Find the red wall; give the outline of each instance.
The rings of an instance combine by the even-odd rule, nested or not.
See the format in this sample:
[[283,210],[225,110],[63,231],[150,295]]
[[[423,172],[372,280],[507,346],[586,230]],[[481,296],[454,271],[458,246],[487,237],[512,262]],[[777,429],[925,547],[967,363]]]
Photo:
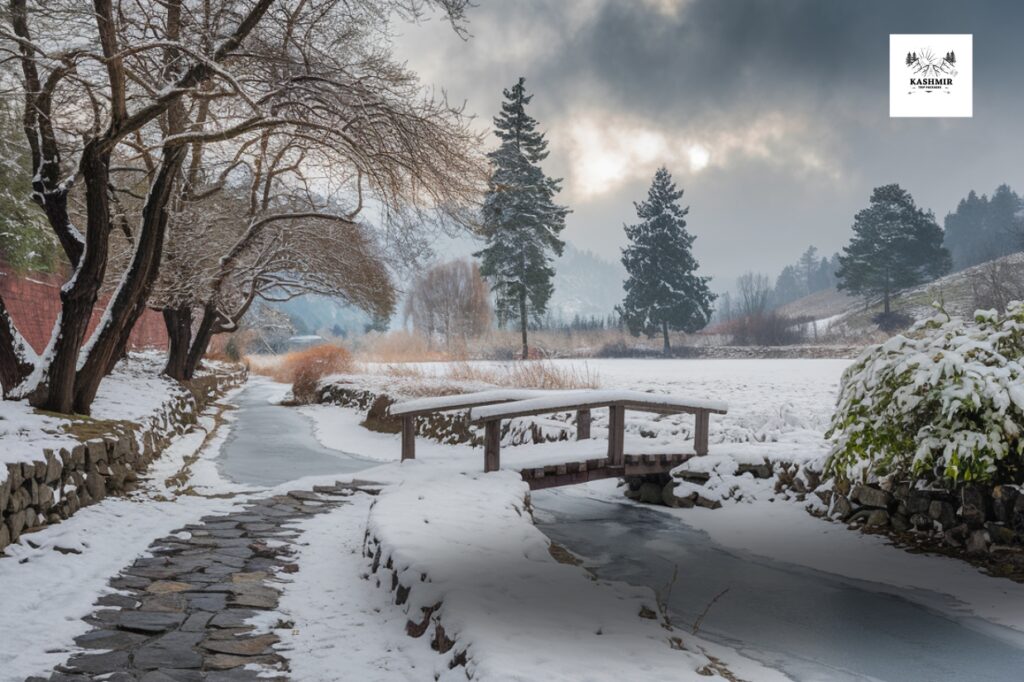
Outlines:
[[[64,276],[44,273],[29,273],[22,275],[12,273],[4,264],[0,263],[0,294],[19,331],[37,352],[42,352],[49,341],[54,323],[60,310],[59,289],[65,280]],[[167,349],[166,329],[161,314],[147,309],[137,323],[131,334],[129,345],[131,349],[155,348]],[[90,335],[98,323],[106,304],[106,297],[96,306],[89,328]]]

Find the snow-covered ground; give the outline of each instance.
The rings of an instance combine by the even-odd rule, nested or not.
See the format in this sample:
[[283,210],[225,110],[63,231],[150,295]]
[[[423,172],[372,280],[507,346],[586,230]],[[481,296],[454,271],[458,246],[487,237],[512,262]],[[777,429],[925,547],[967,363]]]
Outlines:
[[[144,550],[154,537],[251,496],[353,478],[376,481],[384,487],[379,497],[353,495],[349,504],[303,522],[298,573],[281,577],[284,592],[279,609],[254,621],[262,628],[275,628],[282,619],[295,625],[276,630],[296,680],[384,680],[465,679],[467,669],[447,667],[452,656],[466,648],[468,670],[478,680],[708,679],[698,673],[715,657],[741,680],[785,679],[767,655],[749,655],[742,641],[692,634],[688,625],[670,632],[638,614],[657,603],[653,590],[590,578],[582,568],[557,562],[523,506],[524,484],[511,472],[483,475],[481,450],[417,439],[417,460],[399,464],[400,436],[367,431],[357,410],[331,406],[309,406],[298,410],[310,420],[308,437],[318,458],[321,446],[367,459],[367,468],[354,474],[339,454],[339,472],[290,480],[270,488],[225,478],[224,455],[242,442],[223,431],[209,440],[188,469],[195,496],[168,489],[161,482],[180,469],[202,443],[199,435],[183,438],[155,466],[150,499],[144,504],[110,499],[31,537],[40,549],[19,545],[25,564],[0,559],[0,584],[20,585],[12,603],[25,618],[0,630],[0,666],[21,676],[36,674],[66,657],[95,596],[106,589],[106,579]],[[771,499],[766,482],[757,481],[744,501],[715,510],[651,508],[739,553],[859,582],[861,588],[918,602],[949,620],[974,619],[978,630],[1002,627],[1024,634],[1024,586],[986,576],[960,561],[905,553],[873,538],[809,516],[800,504]],[[729,402],[729,414],[712,418],[711,464],[775,453],[797,459],[819,458],[844,360],[654,361],[588,361],[605,387],[653,390]],[[274,453],[276,430],[288,438],[287,456],[277,458],[283,481],[298,468],[307,449],[295,433],[294,408],[277,407],[259,416],[270,422],[261,447]],[[406,620],[419,620],[419,607],[441,602],[440,618],[457,647],[443,656],[430,648],[429,634],[414,640],[405,634]],[[374,575],[361,551],[368,527],[413,590],[406,605],[395,606],[388,569]],[[633,416],[631,437],[656,430],[654,441],[686,439],[689,420]],[[587,498],[629,505],[612,480],[561,489],[561,499]],[[75,546],[82,554],[60,554],[51,548],[87,532],[90,541]],[[783,636],[812,637],[797,620],[778,623]],[[544,446],[504,447],[503,458],[510,462]],[[654,542],[642,549],[657,563],[660,549]],[[233,500],[210,498],[226,490],[237,494]],[[668,645],[672,636],[680,636],[685,651]],[[229,425],[243,423],[244,415],[236,411]],[[277,413],[288,428],[273,429]],[[265,390],[264,402],[284,393]],[[549,446],[564,455],[567,443]],[[686,575],[674,589],[687,590]]]
[[[585,360],[552,360],[553,364],[581,375],[596,376],[603,390],[621,389],[660,393],[728,404],[728,414],[711,416],[709,438],[712,454],[727,454],[741,461],[779,460],[804,462],[821,459],[829,451],[824,436],[835,405],[841,375],[851,360],[808,359],[734,360],[589,359]],[[627,410],[627,433],[641,434],[667,446],[692,440],[693,418],[687,415],[656,416]],[[416,363],[416,370],[426,375],[445,376],[445,363]],[[594,427],[604,430],[607,418],[605,410],[594,413]],[[320,432],[328,433],[331,428],[328,418],[317,417]],[[493,368],[503,363],[478,362],[483,368]]]
[[69,519],[22,537],[21,541],[6,548],[7,557],[0,558],[0,585],[5,586],[3,604],[6,616],[0,624],[0,680],[15,680],[38,674],[66,661],[69,651],[75,650],[73,639],[91,627],[81,619],[93,611],[96,597],[115,592],[106,582],[145,550],[153,540],[205,515],[227,511],[236,501],[220,497],[180,495],[177,487],[167,487],[166,479],[179,471],[189,459],[199,454],[200,459],[216,457],[216,448],[201,449],[214,419],[203,415],[200,428],[176,439],[151,469],[144,486],[129,498],[109,498],[83,509]]
[[[93,420],[120,420],[141,423],[162,413],[169,400],[187,394],[187,389],[161,374],[165,359],[162,353],[147,351],[129,354],[101,384],[90,415]],[[0,481],[6,479],[7,473],[4,463],[42,460],[44,448],[54,449],[75,446],[79,441],[67,432],[70,420],[38,412],[25,401],[0,400]]]

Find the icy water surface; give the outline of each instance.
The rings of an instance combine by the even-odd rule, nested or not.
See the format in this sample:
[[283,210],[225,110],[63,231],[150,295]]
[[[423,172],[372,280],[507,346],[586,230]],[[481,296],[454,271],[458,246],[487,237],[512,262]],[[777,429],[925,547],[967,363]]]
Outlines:
[[220,452],[218,461],[222,475],[236,483],[271,486],[308,476],[352,473],[379,464],[352,454],[326,448],[319,443],[314,435],[312,422],[295,409],[275,404],[281,393],[280,386],[269,381],[253,380],[232,401],[238,406],[230,434]]
[[[664,591],[678,565],[678,574],[669,600],[673,622],[686,633],[717,593],[729,589],[710,609],[699,630],[702,636],[732,647],[802,682],[833,680],[884,680],[890,682],[925,682],[1024,679],[1024,643],[1020,635],[1004,628],[975,620],[955,620],[915,603],[871,589],[871,585],[798,566],[747,555],[715,544],[705,533],[691,528],[674,517],[630,505],[605,502],[552,491],[533,493],[539,528],[556,541],[583,557],[598,576]],[[936,594],[933,603],[948,603],[949,599]]]

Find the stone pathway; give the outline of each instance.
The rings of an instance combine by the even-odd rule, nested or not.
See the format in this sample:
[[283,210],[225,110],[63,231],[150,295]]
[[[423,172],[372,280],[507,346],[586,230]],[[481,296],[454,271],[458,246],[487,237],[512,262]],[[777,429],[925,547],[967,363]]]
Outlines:
[[[279,595],[274,574],[296,572],[291,545],[301,533],[285,524],[344,505],[344,498],[361,489],[357,483],[317,488],[312,491],[297,491],[248,503],[228,515],[202,517],[200,524],[191,524],[169,536],[154,541],[149,549],[153,556],[138,559],[109,582],[120,593],[103,596],[97,602],[98,610],[84,619],[94,628],[76,639],[76,645],[87,651],[72,656],[48,677],[30,677],[27,682],[101,680],[112,682],[175,682],[286,679],[287,663],[272,647],[278,640],[274,634],[258,634],[244,622],[259,610],[275,610]],[[249,664],[260,664],[282,672],[278,677],[259,677],[259,672],[243,668]]]

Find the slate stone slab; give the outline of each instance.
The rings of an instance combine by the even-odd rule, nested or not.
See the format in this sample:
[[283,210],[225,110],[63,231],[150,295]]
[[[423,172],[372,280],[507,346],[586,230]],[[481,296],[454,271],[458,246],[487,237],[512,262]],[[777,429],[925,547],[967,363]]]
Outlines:
[[165,632],[176,628],[184,622],[186,617],[185,613],[140,611],[122,611],[115,622],[120,629],[136,632],[153,634]]
[[136,650],[133,659],[134,667],[143,670],[147,670],[167,668],[186,669],[199,669],[203,663],[203,655],[195,648],[202,638],[202,634],[174,631],[160,637],[142,646]]

